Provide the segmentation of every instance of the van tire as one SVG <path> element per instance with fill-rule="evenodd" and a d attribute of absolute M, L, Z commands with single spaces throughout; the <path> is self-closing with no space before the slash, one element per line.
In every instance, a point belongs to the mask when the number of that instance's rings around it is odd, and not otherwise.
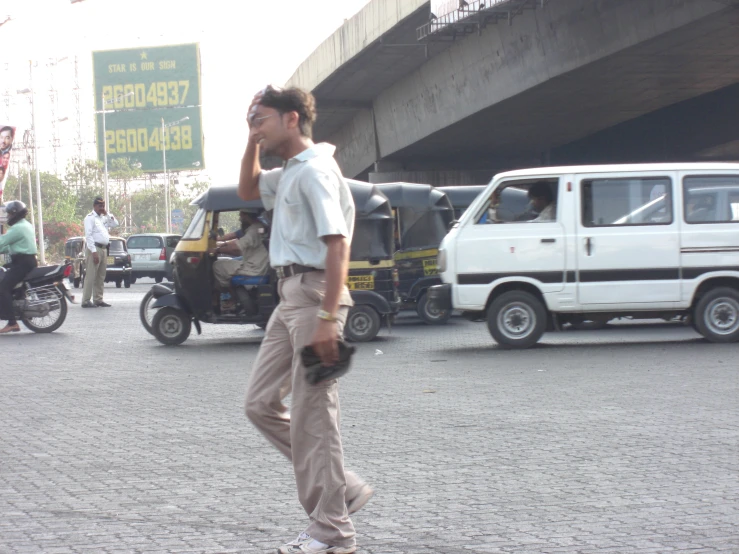
<path fill-rule="evenodd" d="M 352 307 L 349 311 L 344 328 L 344 335 L 346 339 L 355 342 L 367 342 L 373 340 L 379 332 L 381 324 L 381 318 L 377 311 L 372 307 L 365 305 L 359 305 Z"/>
<path fill-rule="evenodd" d="M 417 312 L 419 316 L 426 324 L 433 325 L 439 325 L 446 324 L 449 320 L 451 316 L 451 310 L 432 310 L 429 306 L 428 294 L 424 292 L 419 299 L 417 305 Z"/>
<path fill-rule="evenodd" d="M 513 290 L 502 294 L 491 303 L 487 315 L 488 328 L 495 341 L 503 347 L 521 349 L 528 348 L 537 343 L 545 331 L 547 324 L 547 312 L 541 301 L 533 295 L 525 291 Z"/>
<path fill-rule="evenodd" d="M 710 342 L 719 343 L 729 343 L 739 341 L 739 292 L 733 288 L 725 287 L 718 287 L 707 292 L 701 297 L 694 308 L 693 321 L 697 331 Z"/>

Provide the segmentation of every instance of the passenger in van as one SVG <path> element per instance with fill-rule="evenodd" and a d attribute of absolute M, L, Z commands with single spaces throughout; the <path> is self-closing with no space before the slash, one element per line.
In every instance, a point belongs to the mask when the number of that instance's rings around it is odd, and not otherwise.
<path fill-rule="evenodd" d="M 686 216 L 686 222 L 714 222 L 718 220 L 713 204 L 712 199 L 706 195 L 691 195 L 688 200 L 688 204 Z"/>
<path fill-rule="evenodd" d="M 531 222 L 548 222 L 556 220 L 556 205 L 554 202 L 552 190 L 549 184 L 545 181 L 538 181 L 531 186 L 528 191 L 528 197 L 535 213 L 538 214 L 534 219 L 530 219 Z"/>
<path fill-rule="evenodd" d="M 262 239 L 264 226 L 257 220 L 258 214 L 247 210 L 241 210 L 239 214 L 241 227 L 238 231 L 224 235 L 222 242 L 218 242 L 216 248 L 210 252 L 214 254 L 224 254 L 236 257 L 242 256 L 242 260 L 234 259 L 219 259 L 214 262 L 213 269 L 216 285 L 221 291 L 230 291 L 234 298 L 235 292 L 231 286 L 231 278 L 236 275 L 253 276 L 265 275 L 269 265 L 269 256 Z"/>

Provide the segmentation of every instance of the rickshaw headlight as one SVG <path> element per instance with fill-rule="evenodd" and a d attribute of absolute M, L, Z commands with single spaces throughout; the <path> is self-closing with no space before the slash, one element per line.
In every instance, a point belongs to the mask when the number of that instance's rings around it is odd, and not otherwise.
<path fill-rule="evenodd" d="M 446 251 L 442 249 L 440 249 L 438 253 L 437 260 L 437 268 L 440 273 L 442 273 L 446 271 Z"/>

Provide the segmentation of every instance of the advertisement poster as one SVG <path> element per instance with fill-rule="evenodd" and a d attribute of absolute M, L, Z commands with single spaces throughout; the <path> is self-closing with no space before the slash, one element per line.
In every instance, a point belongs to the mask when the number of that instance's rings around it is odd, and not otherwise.
<path fill-rule="evenodd" d="M 13 126 L 2 124 L 4 125 L 0 125 L 0 205 L 4 202 L 3 197 L 3 193 L 9 172 L 10 166 L 10 157 L 16 130 Z"/>
<path fill-rule="evenodd" d="M 117 158 L 127 158 L 133 163 L 139 163 L 143 172 L 163 172 L 165 155 L 167 168 L 172 171 L 204 169 L 202 116 L 201 111 L 200 63 L 199 44 L 188 44 L 93 52 L 94 84 L 97 119 L 97 136 L 98 158 L 102 163 L 107 154 L 108 163 Z"/>

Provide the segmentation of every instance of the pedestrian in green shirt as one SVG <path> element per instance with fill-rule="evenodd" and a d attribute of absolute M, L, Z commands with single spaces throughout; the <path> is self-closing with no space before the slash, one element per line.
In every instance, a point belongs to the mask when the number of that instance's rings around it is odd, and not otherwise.
<path fill-rule="evenodd" d="M 4 271 L 0 272 L 0 320 L 7 320 L 7 325 L 0 330 L 0 334 L 20 331 L 13 309 L 12 290 L 19 283 L 23 281 L 25 277 L 33 268 L 37 267 L 36 255 L 37 251 L 33 226 L 25 219 L 28 211 L 25 204 L 19 201 L 11 201 L 5 207 L 10 228 L 6 234 L 0 236 L 0 253 L 9 253 L 11 257 L 11 262 L 3 267 Z"/>

